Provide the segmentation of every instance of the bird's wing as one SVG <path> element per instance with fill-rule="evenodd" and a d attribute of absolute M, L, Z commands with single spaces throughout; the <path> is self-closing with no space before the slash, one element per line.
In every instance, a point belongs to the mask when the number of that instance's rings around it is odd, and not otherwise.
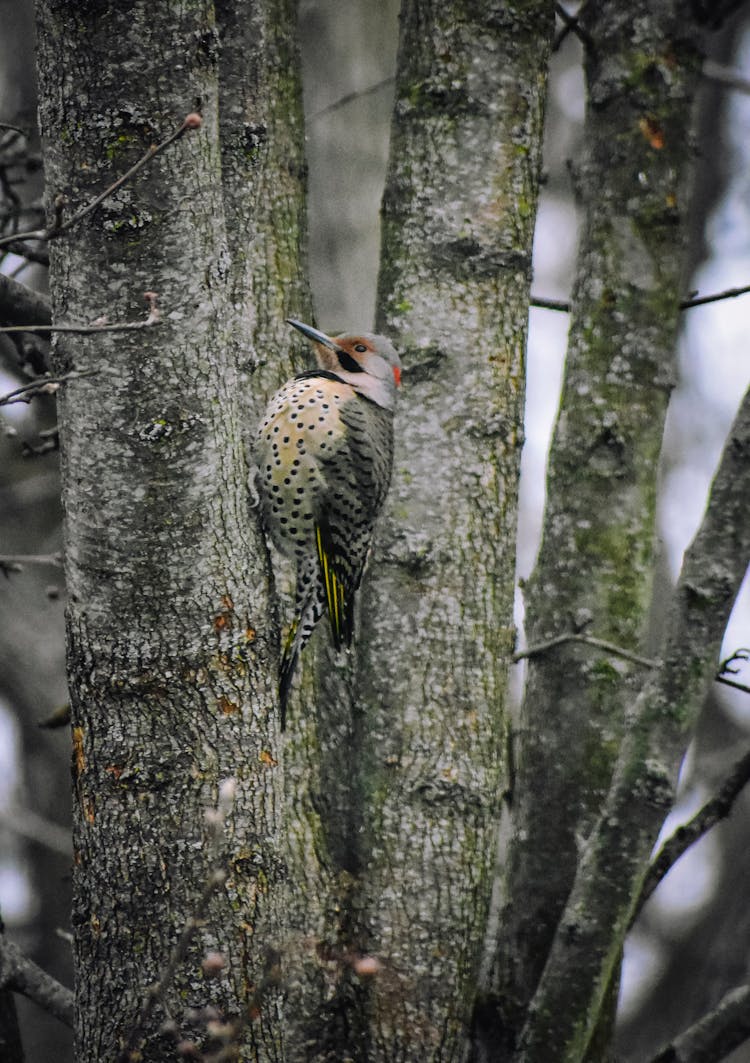
<path fill-rule="evenodd" d="M 327 487 L 321 498 L 325 502 L 316 515 L 316 544 L 335 647 L 350 645 L 353 633 L 355 595 L 361 581 L 375 522 L 388 489 L 392 458 L 392 415 L 368 401 L 357 397 L 339 407 L 341 419 L 345 429 L 330 453 L 321 457 Z"/>

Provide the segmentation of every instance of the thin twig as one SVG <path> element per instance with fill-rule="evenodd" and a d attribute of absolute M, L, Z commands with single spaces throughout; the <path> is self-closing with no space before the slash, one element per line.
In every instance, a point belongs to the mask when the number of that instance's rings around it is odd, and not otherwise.
<path fill-rule="evenodd" d="M 744 648 L 739 648 L 721 663 L 716 677 L 716 681 L 746 693 L 750 693 L 750 686 L 735 680 L 727 678 L 728 675 L 738 675 L 739 669 L 732 666 L 733 662 L 738 661 L 746 662 L 750 661 L 750 649 Z"/>
<path fill-rule="evenodd" d="M 555 3 L 554 8 L 557 15 L 563 23 L 563 27 L 554 38 L 551 51 L 556 52 L 569 33 L 573 32 L 587 49 L 593 50 L 593 41 L 589 34 L 580 26 L 579 21 L 581 15 L 586 4 L 586 0 L 582 1 L 575 17 L 568 14 L 560 3 Z"/>
<path fill-rule="evenodd" d="M 0 555 L 0 569 L 9 566 L 17 566 L 13 571 L 20 571 L 24 565 L 29 564 L 50 565 L 61 568 L 63 565 L 62 554 L 58 552 L 53 554 L 41 554 L 37 555 L 19 554 L 20 555 L 6 554 Z"/>
<path fill-rule="evenodd" d="M 359 99 L 378 92 L 385 87 L 395 82 L 395 76 L 392 75 L 377 82 L 363 89 L 353 91 L 339 98 L 330 104 L 315 112 L 308 116 L 308 121 L 316 120 L 326 115 Z"/>
<path fill-rule="evenodd" d="M 17 324 L 12 326 L 0 327 L 0 333 L 17 333 L 21 332 L 91 334 L 102 332 L 113 332 L 136 331 L 156 326 L 162 323 L 161 313 L 157 305 L 158 294 L 152 291 L 148 291 L 143 294 L 148 306 L 148 312 L 145 319 L 121 323 L 111 323 L 104 317 L 89 324 L 37 324 L 31 325 Z"/>
<path fill-rule="evenodd" d="M 726 299 L 735 298 L 750 293 L 750 285 L 739 287 L 731 288 L 709 295 L 689 298 L 680 303 L 680 309 L 687 309 Z"/>
<path fill-rule="evenodd" d="M 523 659 L 535 657 L 561 645 L 571 642 L 586 644 L 650 669 L 659 667 L 661 662 L 653 659 L 647 658 L 602 639 L 581 633 L 563 633 L 530 647 L 525 650 L 514 653 L 512 660 L 514 664 Z"/>
<path fill-rule="evenodd" d="M 705 59 L 701 73 L 705 78 L 727 86 L 743 93 L 750 94 L 750 80 L 739 71 L 733 68 L 718 63 L 710 59 Z"/>
<path fill-rule="evenodd" d="M 0 407 L 20 402 L 29 402 L 34 395 L 44 393 L 51 394 L 58 390 L 59 385 L 75 379 L 79 379 L 96 375 L 99 371 L 95 369 L 73 371 L 57 376 L 50 376 L 40 377 L 0 397 Z"/>
<path fill-rule="evenodd" d="M 28 139 L 30 133 L 26 130 L 13 124 L 5 122 L 0 122 L 0 130 L 3 130 L 15 132 Z"/>
<path fill-rule="evenodd" d="M 714 1009 L 705 1015 L 661 1049 L 648 1063 L 711 1063 L 728 1058 L 730 1053 L 750 1038 L 750 985 L 745 984 L 734 988 L 725 994 Z"/>
<path fill-rule="evenodd" d="M 679 309 L 685 310 L 719 301 L 737 297 L 750 293 L 750 285 L 731 288 L 704 296 L 696 296 L 687 298 L 679 303 Z M 551 299 L 532 295 L 530 299 L 530 305 L 534 307 L 569 313 L 572 309 L 569 301 Z"/>
<path fill-rule="evenodd" d="M 13 808 L 0 812 L 0 825 L 18 835 L 30 841 L 37 843 L 58 854 L 70 859 L 72 852 L 72 844 L 70 831 L 52 821 L 40 816 L 28 809 Z"/>
<path fill-rule="evenodd" d="M 511 659 L 513 663 L 539 656 L 561 645 L 571 642 L 589 645 L 600 649 L 646 668 L 659 668 L 661 661 L 641 656 L 607 641 L 580 633 L 563 633 L 521 651 L 514 653 Z M 750 694 L 750 686 L 727 678 L 725 674 L 737 671 L 726 666 L 734 659 L 748 660 L 739 655 L 746 651 L 739 651 L 721 664 L 715 677 L 715 681 Z"/>
<path fill-rule="evenodd" d="M 571 308 L 570 303 L 566 301 L 534 296 L 530 296 L 530 305 L 534 307 L 569 313 Z"/>
<path fill-rule="evenodd" d="M 750 751 L 735 764 L 730 774 L 718 790 L 687 823 L 680 826 L 663 844 L 651 863 L 638 899 L 633 915 L 633 921 L 664 878 L 685 852 L 718 823 L 729 816 L 737 798 L 750 780 Z"/>
<path fill-rule="evenodd" d="M 4 934 L 0 934 L 0 985 L 23 995 L 32 1000 L 44 1010 L 72 1029 L 74 1020 L 74 999 L 72 991 L 64 986 L 26 957 L 16 945 L 8 940 Z"/>
<path fill-rule="evenodd" d="M 0 239 L 0 247 L 15 241 L 34 240 L 50 241 L 65 234 L 132 178 L 166 148 L 184 135 L 189 130 L 200 128 L 202 120 L 198 114 L 192 113 L 187 115 L 181 124 L 162 141 L 149 147 L 148 151 L 124 174 L 80 210 L 64 221 L 61 217 L 62 202 L 58 201 L 56 208 L 56 218 L 53 226 L 40 229 L 17 233 Z"/>
<path fill-rule="evenodd" d="M 89 324 L 31 325 L 19 325 L 4 327 L 0 327 L 0 333 L 15 333 L 24 332 L 47 333 L 68 333 L 85 335 L 106 332 L 115 332 L 136 331 L 153 327 L 162 323 L 160 318 L 150 318 L 117 324 Z"/>

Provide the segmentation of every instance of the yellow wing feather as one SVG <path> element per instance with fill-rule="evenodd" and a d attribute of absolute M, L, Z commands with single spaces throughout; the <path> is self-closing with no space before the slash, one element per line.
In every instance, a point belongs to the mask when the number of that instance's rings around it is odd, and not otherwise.
<path fill-rule="evenodd" d="M 320 526 L 316 526 L 316 539 L 317 547 L 325 589 L 327 605 L 334 642 L 337 649 L 341 646 L 343 639 L 343 621 L 345 614 L 345 594 L 343 582 L 338 578 L 324 545 Z"/>

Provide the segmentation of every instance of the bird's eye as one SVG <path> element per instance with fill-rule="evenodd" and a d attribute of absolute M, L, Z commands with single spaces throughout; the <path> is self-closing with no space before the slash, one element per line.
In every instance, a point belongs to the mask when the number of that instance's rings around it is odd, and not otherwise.
<path fill-rule="evenodd" d="M 367 351 L 368 348 L 363 344 L 357 344 L 354 346 L 354 350 L 359 353 L 363 353 Z"/>

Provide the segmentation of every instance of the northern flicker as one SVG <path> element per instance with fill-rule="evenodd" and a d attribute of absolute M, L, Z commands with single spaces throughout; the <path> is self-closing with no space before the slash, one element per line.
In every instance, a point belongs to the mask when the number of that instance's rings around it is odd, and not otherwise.
<path fill-rule="evenodd" d="M 287 382 L 271 399 L 258 431 L 255 450 L 262 515 L 267 531 L 281 553 L 297 562 L 297 578 L 294 619 L 282 655 L 279 680 L 282 730 L 285 725 L 286 705 L 297 659 L 324 611 L 328 612 L 333 643 L 337 650 L 352 643 L 355 596 L 360 583 L 376 520 L 389 487 L 393 449 L 393 410 L 401 373 L 399 358 L 388 338 L 370 333 L 329 336 L 294 319 L 287 322 L 312 341 L 320 369 L 305 372 Z"/>

